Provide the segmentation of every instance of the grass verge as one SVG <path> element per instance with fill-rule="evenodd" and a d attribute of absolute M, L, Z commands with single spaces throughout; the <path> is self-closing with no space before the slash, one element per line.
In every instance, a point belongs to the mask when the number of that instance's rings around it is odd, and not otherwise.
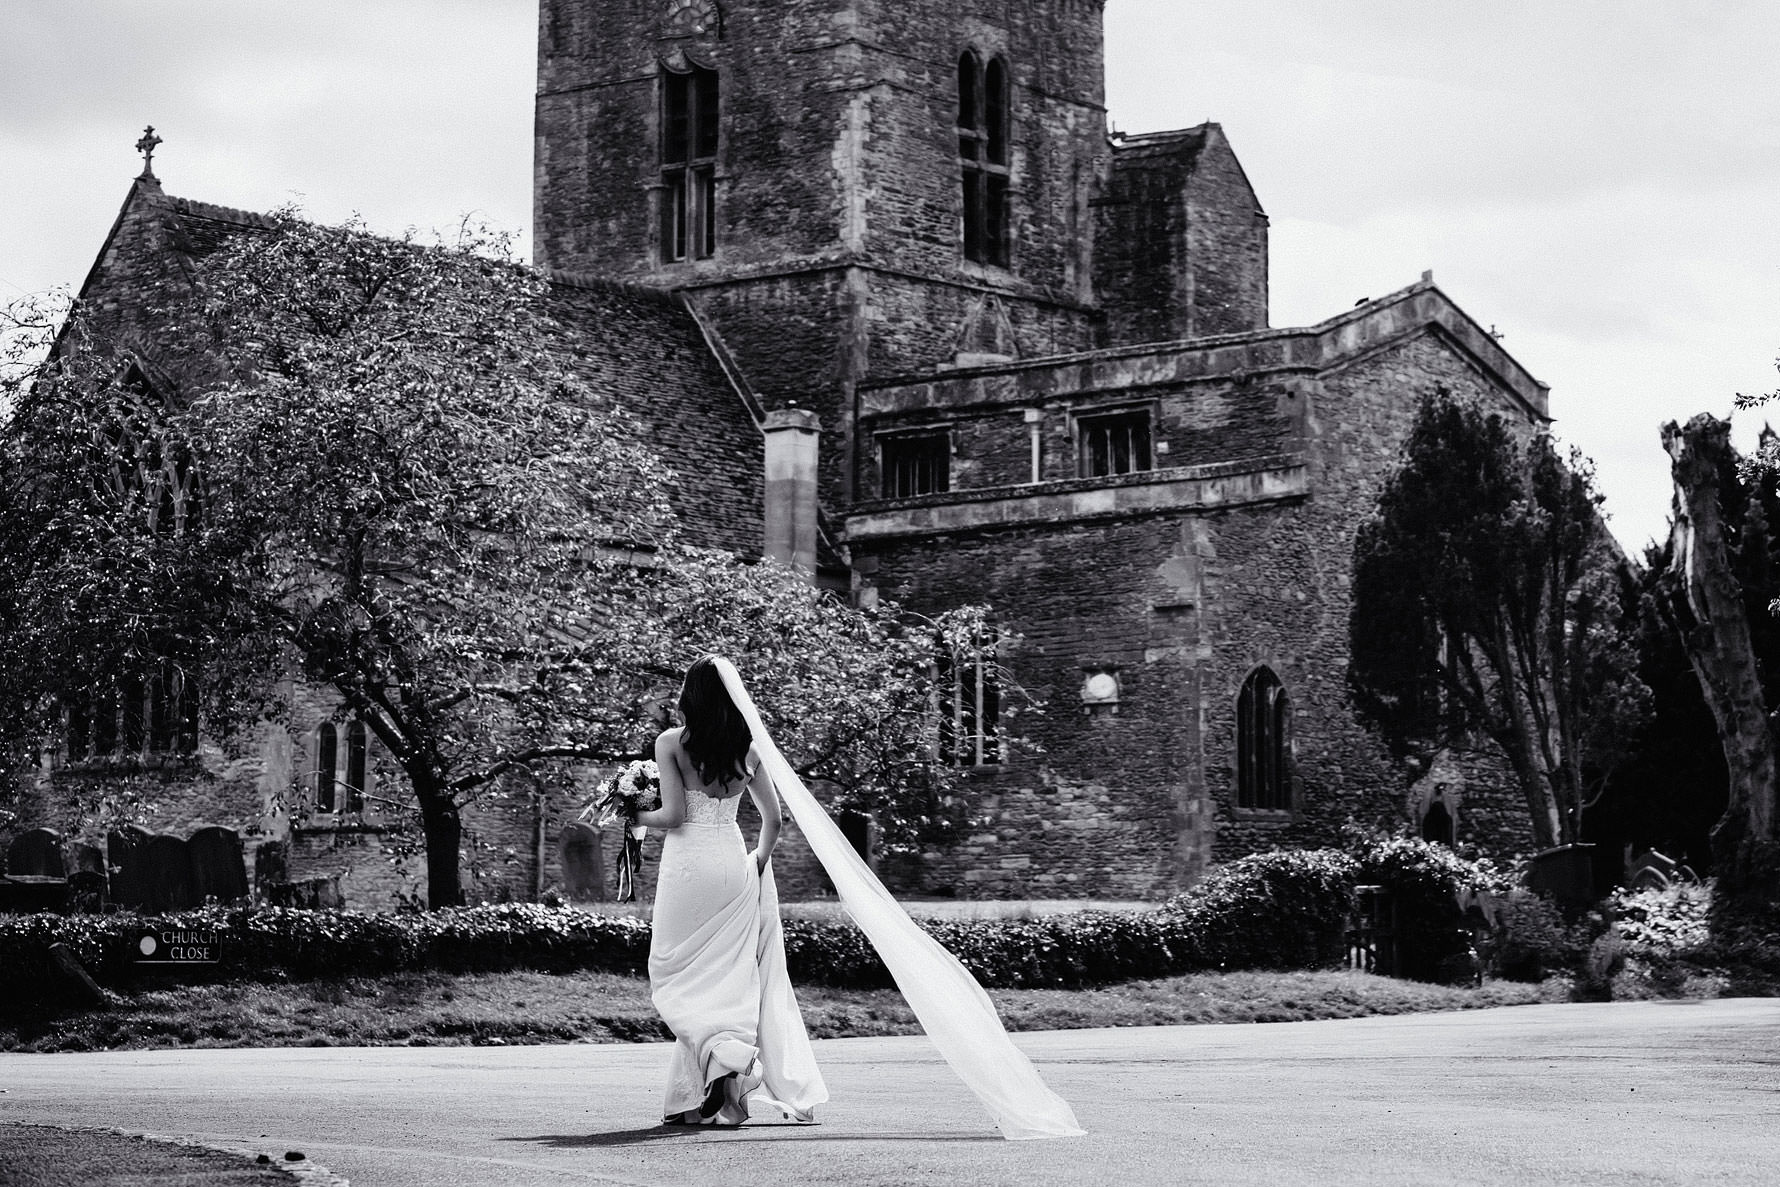
<path fill-rule="evenodd" d="M 645 978 L 596 973 L 565 975 L 513 972 L 457 975 L 430 973 L 275 984 L 232 982 L 145 988 L 120 996 L 109 1010 L 9 1009 L 0 1019 L 0 1050 L 48 1052 L 185 1047 L 439 1045 L 649 1041 L 668 1037 L 650 1001 Z M 1207 1023 L 1280 1022 L 1489 1007 L 1565 1000 L 1567 985 L 1555 980 L 1538 985 L 1496 981 L 1477 989 L 1445 987 L 1348 972 L 1198 973 L 1083 990 L 1039 989 L 989 991 L 1008 1027 L 1017 1030 Z M 905 1001 L 894 990 L 844 990 L 807 985 L 797 990 L 808 1028 L 815 1038 L 919 1033 Z"/>

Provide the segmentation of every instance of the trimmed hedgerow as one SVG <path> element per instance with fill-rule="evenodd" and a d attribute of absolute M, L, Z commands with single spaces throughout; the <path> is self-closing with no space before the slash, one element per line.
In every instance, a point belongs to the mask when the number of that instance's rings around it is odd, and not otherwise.
<path fill-rule="evenodd" d="M 1119 912 L 1085 911 L 1034 919 L 970 920 L 922 919 L 921 927 L 959 960 L 983 985 L 1004 988 L 1073 987 L 1163 975 L 1186 968 L 1185 955 L 1191 950 L 1178 923 L 1159 912 Z M 892 985 L 892 978 L 863 934 L 849 922 L 790 919 L 784 925 L 788 965 L 793 980 L 848 988 L 878 988 Z"/>
<path fill-rule="evenodd" d="M 1356 880 L 1379 880 L 1399 893 L 1399 927 L 1415 953 L 1418 935 L 1443 936 L 1454 886 L 1481 878 L 1476 868 L 1424 842 L 1376 841 L 1361 861 L 1334 850 L 1279 852 L 1246 857 L 1214 869 L 1194 887 L 1154 910 L 1139 912 L 1088 911 L 1030 919 L 924 920 L 921 926 L 988 987 L 1076 987 L 1209 969 L 1299 969 L 1335 966 L 1344 956 L 1344 931 Z M 404 915 L 269 907 L 214 907 L 158 918 L 129 915 L 33 915 L 0 917 L 0 997 L 54 993 L 46 956 L 50 944 L 62 941 L 102 984 L 123 985 L 144 974 L 131 963 L 130 943 L 144 927 L 222 931 L 219 965 L 181 969 L 179 976 L 266 980 L 382 975 L 401 971 L 601 971 L 638 974 L 647 967 L 648 921 L 538 904 L 503 904 Z M 890 977 L 863 934 L 849 922 L 791 918 L 783 923 L 788 964 L 794 981 L 843 987 L 887 987 Z"/>
<path fill-rule="evenodd" d="M 211 907 L 159 917 L 133 915 L 25 915 L 0 917 L 0 994 L 33 997 L 55 993 L 48 971 L 47 949 L 59 941 L 103 984 L 118 986 L 150 973 L 134 965 L 131 944 L 144 929 L 221 932 L 217 964 L 180 967 L 180 977 L 266 980 L 380 975 L 403 971 L 433 970 L 459 972 L 528 969 L 560 972 L 586 970 L 639 972 L 646 962 L 649 932 L 647 922 L 529 904 L 506 904 L 415 914 L 368 914 L 354 911 L 264 907 Z"/>
<path fill-rule="evenodd" d="M 1194 969 L 1311 969 L 1340 963 L 1345 953 L 1345 932 L 1358 865 L 1350 856 L 1334 850 L 1280 851 L 1244 857 L 1213 870 L 1191 889 L 1169 900 L 1162 911 L 1174 919 L 1189 946 L 1183 954 Z"/>
<path fill-rule="evenodd" d="M 1502 894 L 1508 891 L 1508 880 L 1487 863 L 1467 860 L 1443 845 L 1407 835 L 1371 837 L 1359 847 L 1359 883 L 1382 886 L 1390 892 L 1394 903 L 1396 975 L 1423 981 L 1451 983 L 1468 979 L 1473 974 L 1472 935 L 1460 903 L 1474 893 Z"/>

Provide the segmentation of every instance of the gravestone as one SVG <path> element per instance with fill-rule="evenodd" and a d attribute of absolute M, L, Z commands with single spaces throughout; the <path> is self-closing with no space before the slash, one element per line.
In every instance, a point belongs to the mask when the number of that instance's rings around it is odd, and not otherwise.
<path fill-rule="evenodd" d="M 144 878 L 147 845 L 152 836 L 147 830 L 135 825 L 127 825 L 122 829 L 109 832 L 107 838 L 107 858 L 110 869 L 110 895 L 113 902 L 125 908 L 140 908 L 145 904 L 146 884 Z"/>
<path fill-rule="evenodd" d="M 559 846 L 560 858 L 565 894 L 572 901 L 601 901 L 607 898 L 599 830 L 583 822 L 571 822 L 562 831 Z"/>
<path fill-rule="evenodd" d="M 232 830 L 217 825 L 196 830 L 187 841 L 193 892 L 199 904 L 212 899 L 220 903 L 230 903 L 247 897 L 248 891 L 242 845 L 239 836 Z"/>
<path fill-rule="evenodd" d="M 8 849 L 6 872 L 10 876 L 65 878 L 67 874 L 60 834 L 48 828 L 34 828 L 18 836 Z"/>
<path fill-rule="evenodd" d="M 78 842 L 72 849 L 75 870 L 83 872 L 93 872 L 102 874 L 106 872 L 106 853 L 96 845 L 86 842 Z"/>
<path fill-rule="evenodd" d="M 150 838 L 143 851 L 146 859 L 141 862 L 142 873 L 143 909 L 153 913 L 163 913 L 188 909 L 200 904 L 193 889 L 189 848 L 185 840 L 173 834 L 157 834 Z"/>
<path fill-rule="evenodd" d="M 89 912 L 102 912 L 108 900 L 109 886 L 105 852 L 95 845 L 83 842 L 74 845 L 72 852 L 74 868 L 69 875 L 71 899 L 76 910 Z"/>

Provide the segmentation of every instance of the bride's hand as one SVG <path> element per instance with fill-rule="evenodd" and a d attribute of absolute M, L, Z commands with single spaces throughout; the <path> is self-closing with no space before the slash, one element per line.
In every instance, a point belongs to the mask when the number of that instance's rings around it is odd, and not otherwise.
<path fill-rule="evenodd" d="M 764 873 L 766 865 L 770 860 L 770 855 L 762 852 L 758 847 L 750 852 L 750 857 L 759 873 Z"/>

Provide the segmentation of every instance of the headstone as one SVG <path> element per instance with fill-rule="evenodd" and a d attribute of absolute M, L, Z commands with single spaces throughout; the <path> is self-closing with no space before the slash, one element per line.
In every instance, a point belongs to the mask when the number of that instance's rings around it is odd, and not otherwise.
<path fill-rule="evenodd" d="M 578 821 L 569 823 L 562 831 L 559 846 L 560 858 L 565 894 L 572 901 L 602 901 L 607 897 L 599 831 L 588 824 Z"/>
<path fill-rule="evenodd" d="M 1574 843 L 1542 851 L 1534 855 L 1528 866 L 1525 884 L 1532 890 L 1553 899 L 1565 916 L 1574 923 L 1596 900 L 1593 869 L 1593 854 L 1595 847 L 1592 843 Z"/>
<path fill-rule="evenodd" d="M 91 1009 L 102 1009 L 108 1007 L 109 999 L 90 974 L 80 963 L 66 944 L 57 942 L 48 948 L 51 969 L 63 996 L 72 1000 L 78 1005 Z"/>
<path fill-rule="evenodd" d="M 104 851 L 96 845 L 86 842 L 80 842 L 73 846 L 72 853 L 75 871 L 102 873 L 106 873 L 106 856 Z"/>
<path fill-rule="evenodd" d="M 11 876 L 66 878 L 67 874 L 60 834 L 48 828 L 34 828 L 18 836 L 8 849 L 6 873 Z"/>
<path fill-rule="evenodd" d="M 142 863 L 143 885 L 143 909 L 153 913 L 163 913 L 188 909 L 200 904 L 192 884 L 189 848 L 185 840 L 172 834 L 158 834 L 151 837 L 144 849 L 145 859 Z"/>
<path fill-rule="evenodd" d="M 268 905 L 309 909 L 338 908 L 344 906 L 344 896 L 340 886 L 340 875 L 332 875 L 287 882 L 269 883 L 264 887 Z"/>
<path fill-rule="evenodd" d="M 200 904 L 212 899 L 220 903 L 230 903 L 246 898 L 248 891 L 242 845 L 239 836 L 232 830 L 217 825 L 195 830 L 188 842 L 193 893 Z"/>
<path fill-rule="evenodd" d="M 79 911 L 96 913 L 102 911 L 109 900 L 109 885 L 105 851 L 93 844 L 82 842 L 74 846 L 72 852 L 74 869 L 69 874 L 72 906 Z"/>
<path fill-rule="evenodd" d="M 147 845 L 153 834 L 137 825 L 127 825 L 121 829 L 111 831 L 107 837 L 107 858 L 110 876 L 110 892 L 112 901 L 125 908 L 139 908 L 144 905 L 146 896 L 145 868 Z"/>

